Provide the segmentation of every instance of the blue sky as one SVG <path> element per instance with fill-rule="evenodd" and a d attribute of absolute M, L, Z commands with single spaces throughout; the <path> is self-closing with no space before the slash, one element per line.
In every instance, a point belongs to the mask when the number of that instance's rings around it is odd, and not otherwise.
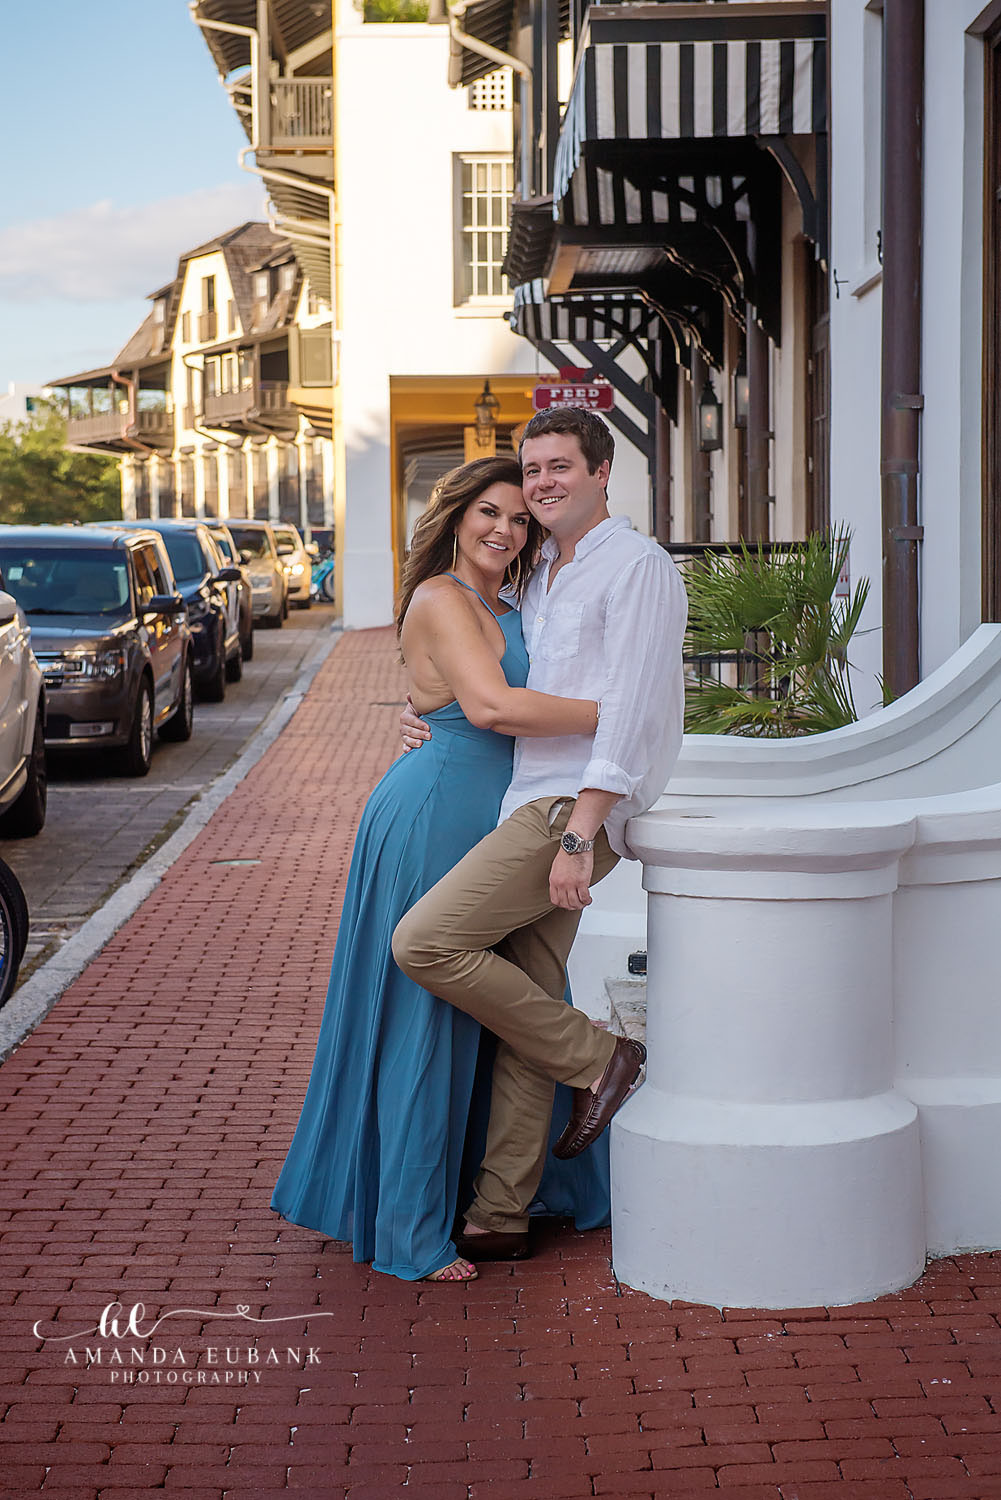
<path fill-rule="evenodd" d="M 107 363 L 147 313 L 146 295 L 173 277 L 180 252 L 245 219 L 264 217 L 264 200 L 257 181 L 237 167 L 237 152 L 246 140 L 219 83 L 210 54 L 184 0 L 47 0 L 43 3 L 3 6 L 4 87 L 0 92 L 0 137 L 5 142 L 0 200 L 0 393 L 11 380 L 41 382 Z"/>

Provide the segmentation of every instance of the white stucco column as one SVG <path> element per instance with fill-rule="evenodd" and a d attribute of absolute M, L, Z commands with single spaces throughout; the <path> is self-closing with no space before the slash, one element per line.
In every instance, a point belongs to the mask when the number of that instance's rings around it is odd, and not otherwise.
<path fill-rule="evenodd" d="M 854 1302 L 912 1283 L 924 1267 L 925 1249 L 917 1115 L 913 1103 L 893 1090 L 892 1003 L 892 904 L 900 856 L 913 842 L 914 822 L 905 810 L 882 804 L 794 807 L 776 801 L 697 799 L 632 820 L 629 840 L 642 859 L 648 894 L 648 1076 L 612 1126 L 613 1252 L 616 1273 L 623 1281 L 656 1296 L 720 1305 L 783 1307 Z"/>
<path fill-rule="evenodd" d="M 994 1248 L 1001 1244 L 1001 1016 L 998 1004 L 998 935 L 1001 930 L 1001 786 L 995 785 L 916 803 L 918 840 L 901 864 L 901 882 L 895 902 L 895 1038 L 897 1087 L 919 1108 L 927 1238 L 930 1252 L 944 1255 L 962 1249 Z"/>
<path fill-rule="evenodd" d="M 123 519 L 131 520 L 136 518 L 135 501 L 135 461 L 130 457 L 123 457 L 119 462 L 121 489 L 122 511 Z"/>

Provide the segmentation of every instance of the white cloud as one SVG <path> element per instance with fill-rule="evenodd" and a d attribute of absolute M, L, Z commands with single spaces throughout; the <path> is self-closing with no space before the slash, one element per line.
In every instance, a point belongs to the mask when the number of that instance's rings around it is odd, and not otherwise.
<path fill-rule="evenodd" d="M 21 223 L 0 230 L 0 297 L 31 301 L 53 299 L 81 302 L 104 302 L 145 295 L 172 278 L 180 254 L 244 221 L 265 218 L 265 201 L 260 182 L 250 178 L 137 206 L 118 206 L 108 198 L 62 215 Z"/>

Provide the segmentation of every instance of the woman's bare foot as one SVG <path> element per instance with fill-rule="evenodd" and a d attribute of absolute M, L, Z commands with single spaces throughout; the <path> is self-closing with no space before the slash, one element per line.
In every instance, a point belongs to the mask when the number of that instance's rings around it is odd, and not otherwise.
<path fill-rule="evenodd" d="M 421 1279 L 431 1282 L 467 1282 L 478 1278 L 478 1271 L 473 1263 L 461 1258 L 455 1260 L 437 1271 L 426 1276 Z"/>

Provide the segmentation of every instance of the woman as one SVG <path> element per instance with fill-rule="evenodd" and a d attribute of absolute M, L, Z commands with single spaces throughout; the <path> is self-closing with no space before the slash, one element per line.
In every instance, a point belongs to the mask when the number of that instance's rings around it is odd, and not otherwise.
<path fill-rule="evenodd" d="M 496 824 L 499 806 L 510 779 L 514 735 L 594 734 L 598 704 L 525 690 L 528 664 L 517 610 L 501 597 L 502 590 L 518 597 L 543 536 L 523 504 L 519 464 L 511 458 L 483 458 L 445 475 L 418 524 L 402 582 L 397 625 L 414 705 L 435 731 L 429 745 L 396 761 L 371 795 L 357 834 L 316 1056 L 300 1120 L 271 1205 L 291 1221 L 353 1243 L 355 1259 L 408 1280 L 468 1281 L 478 1274 L 472 1263 L 456 1256 L 452 1234 L 481 1030 L 473 1019 L 422 990 L 395 968 L 389 941 L 401 915 Z M 573 1199 L 573 1183 L 555 1186 L 561 1209 Z"/>

